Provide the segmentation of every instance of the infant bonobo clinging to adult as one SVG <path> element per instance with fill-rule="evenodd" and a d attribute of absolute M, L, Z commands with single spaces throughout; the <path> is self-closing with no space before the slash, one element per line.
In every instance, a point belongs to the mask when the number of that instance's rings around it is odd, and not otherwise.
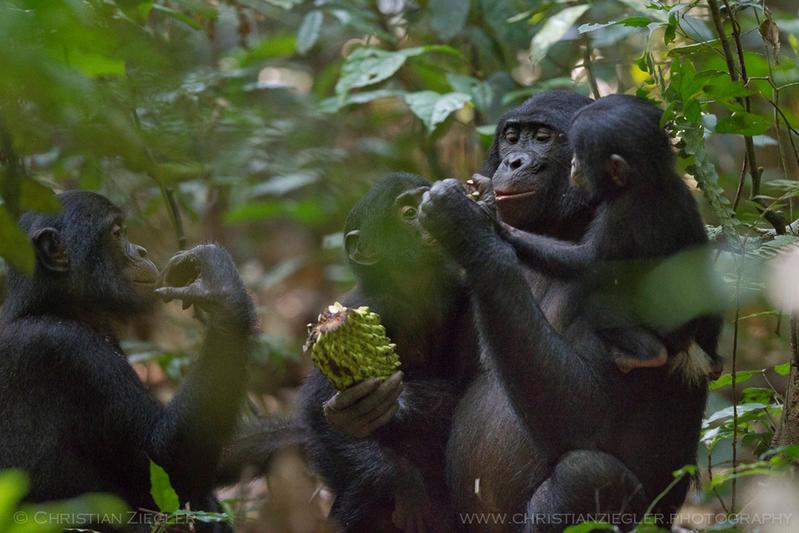
<path fill-rule="evenodd" d="M 571 180 L 573 185 L 584 189 L 596 207 L 596 216 L 584 238 L 577 244 L 508 228 L 507 238 L 514 246 L 520 259 L 531 267 L 557 278 L 577 278 L 615 262 L 636 261 L 663 258 L 708 242 L 698 208 L 687 186 L 675 170 L 670 138 L 660 125 L 661 110 L 645 100 L 630 95 L 609 95 L 583 108 L 574 116 L 568 134 L 573 153 Z M 599 305 L 586 293 L 591 291 L 586 280 L 578 297 L 588 300 L 590 314 L 607 343 L 616 348 L 615 362 L 623 372 L 642 367 L 656 367 L 666 364 L 668 354 L 685 351 L 693 339 L 710 358 L 709 376 L 718 376 L 723 366 L 723 359 L 716 350 L 723 319 L 717 315 L 702 315 L 671 331 L 659 331 L 641 326 L 633 310 L 625 308 L 626 304 L 613 306 Z"/>

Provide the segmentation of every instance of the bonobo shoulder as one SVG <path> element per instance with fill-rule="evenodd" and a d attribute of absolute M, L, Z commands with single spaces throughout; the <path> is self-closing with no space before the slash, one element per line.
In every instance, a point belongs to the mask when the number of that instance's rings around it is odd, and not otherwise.
<path fill-rule="evenodd" d="M 0 328 L 0 357 L 12 356 L 16 354 L 20 357 L 29 357 L 43 358 L 51 363 L 67 357 L 81 357 L 81 354 L 95 353 L 107 350 L 110 354 L 114 353 L 113 348 L 98 334 L 92 329 L 81 323 L 72 320 L 38 316 L 18 319 L 4 322 Z"/>

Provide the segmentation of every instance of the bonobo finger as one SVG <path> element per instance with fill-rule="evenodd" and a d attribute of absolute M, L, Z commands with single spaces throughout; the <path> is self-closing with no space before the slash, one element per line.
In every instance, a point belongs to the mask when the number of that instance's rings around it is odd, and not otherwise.
<path fill-rule="evenodd" d="M 197 287 L 192 285 L 184 287 L 161 287 L 153 291 L 166 302 L 171 301 L 175 299 L 179 299 L 193 303 L 198 303 L 204 301 L 203 295 L 198 294 Z"/>
<path fill-rule="evenodd" d="M 333 411 L 340 411 L 345 409 L 356 403 L 364 397 L 369 395 L 379 387 L 382 380 L 376 379 L 369 379 L 337 393 L 326 402 Z"/>
<path fill-rule="evenodd" d="M 358 415 L 368 418 L 372 418 L 370 415 L 377 407 L 397 396 L 402 389 L 402 381 L 403 375 L 401 371 L 397 371 L 388 378 L 380 383 L 376 390 L 370 394 L 366 396 L 359 402 L 352 407 Z"/>
<path fill-rule="evenodd" d="M 167 286 L 178 287 L 186 286 L 196 279 L 200 275 L 200 270 L 196 258 L 187 252 L 181 252 L 170 259 L 162 271 L 159 280 L 158 285 L 161 287 Z"/>
<path fill-rule="evenodd" d="M 381 418 L 386 412 L 395 406 L 398 406 L 398 400 L 404 389 L 404 385 L 401 381 L 398 386 L 392 386 L 386 389 L 386 393 L 383 397 L 381 403 L 373 407 L 371 410 L 361 417 L 366 426 L 372 424 L 374 420 Z"/>
<path fill-rule="evenodd" d="M 372 421 L 362 428 L 362 433 L 366 436 L 370 435 L 377 429 L 383 426 L 389 422 L 399 410 L 399 406 L 395 401 L 390 409 L 376 419 Z"/>

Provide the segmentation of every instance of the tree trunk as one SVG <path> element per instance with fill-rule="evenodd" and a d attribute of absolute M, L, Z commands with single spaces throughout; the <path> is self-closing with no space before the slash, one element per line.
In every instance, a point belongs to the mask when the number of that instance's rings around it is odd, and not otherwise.
<path fill-rule="evenodd" d="M 794 314 L 791 320 L 791 336 L 792 362 L 788 385 L 785 396 L 784 409 L 780 426 L 775 436 L 773 444 L 776 446 L 783 446 L 795 444 L 799 444 L 799 315 Z"/>

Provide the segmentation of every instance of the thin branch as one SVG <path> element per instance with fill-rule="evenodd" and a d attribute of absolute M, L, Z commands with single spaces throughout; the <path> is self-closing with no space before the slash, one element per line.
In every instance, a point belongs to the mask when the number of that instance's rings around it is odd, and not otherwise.
<path fill-rule="evenodd" d="M 601 96 L 596 79 L 593 72 L 591 54 L 592 50 L 590 41 L 586 34 L 582 34 L 582 39 L 584 47 L 583 66 L 586 73 L 587 79 L 593 95 L 598 100 Z"/>

